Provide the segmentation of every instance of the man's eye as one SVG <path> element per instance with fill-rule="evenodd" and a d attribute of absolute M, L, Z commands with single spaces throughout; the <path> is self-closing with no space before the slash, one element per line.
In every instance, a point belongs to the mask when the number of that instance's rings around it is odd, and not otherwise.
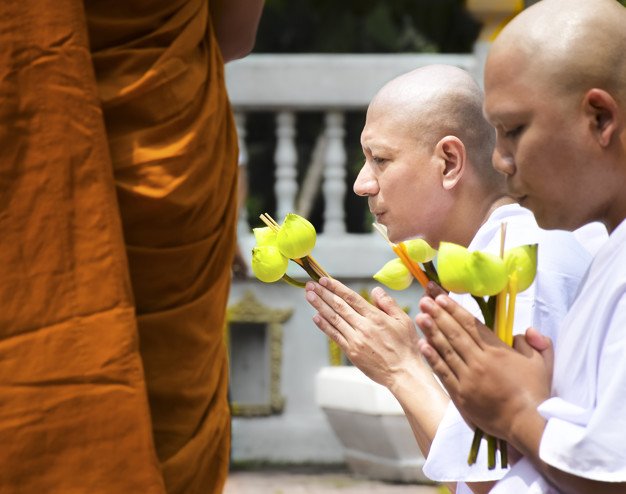
<path fill-rule="evenodd" d="M 518 137 L 522 132 L 524 130 L 524 126 L 522 125 L 518 125 L 520 126 L 514 127 L 513 129 L 504 132 L 505 137 L 509 139 L 514 139 Z"/>
<path fill-rule="evenodd" d="M 372 162 L 376 164 L 376 165 L 380 165 L 384 164 L 387 160 L 384 158 L 383 158 L 376 156 L 372 156 Z"/>

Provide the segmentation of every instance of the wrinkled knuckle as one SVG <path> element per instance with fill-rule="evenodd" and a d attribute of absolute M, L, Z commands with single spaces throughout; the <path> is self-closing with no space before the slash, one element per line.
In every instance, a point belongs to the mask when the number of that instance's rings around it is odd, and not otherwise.
<path fill-rule="evenodd" d="M 354 293 L 350 293 L 346 295 L 345 300 L 349 305 L 354 306 L 357 302 L 358 304 L 358 298 L 356 294 Z"/>
<path fill-rule="evenodd" d="M 329 322 L 332 326 L 337 327 L 339 324 L 341 320 L 341 319 L 338 314 L 334 313 L 333 312 L 329 318 Z"/>
<path fill-rule="evenodd" d="M 455 351 L 451 348 L 451 347 L 447 346 L 446 347 L 442 349 L 442 357 L 447 361 L 449 361 L 455 357 L 456 355 Z"/>

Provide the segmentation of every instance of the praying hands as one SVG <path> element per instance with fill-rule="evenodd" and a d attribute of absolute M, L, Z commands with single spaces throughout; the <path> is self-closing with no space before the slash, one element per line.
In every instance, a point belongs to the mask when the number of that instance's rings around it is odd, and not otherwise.
<path fill-rule="evenodd" d="M 537 454 L 545 421 L 537 411 L 537 407 L 550 396 L 550 386 L 552 363 L 552 347 L 546 339 L 533 329 L 529 330 L 526 337 L 516 335 L 513 350 L 502 342 L 484 325 L 446 295 L 438 295 L 435 300 L 425 296 L 420 302 L 421 313 L 415 319 L 426 338 L 419 342 L 420 350 L 449 393 L 450 397 L 467 421 L 481 428 L 487 433 L 506 440 L 523 454 L 533 456 Z"/>

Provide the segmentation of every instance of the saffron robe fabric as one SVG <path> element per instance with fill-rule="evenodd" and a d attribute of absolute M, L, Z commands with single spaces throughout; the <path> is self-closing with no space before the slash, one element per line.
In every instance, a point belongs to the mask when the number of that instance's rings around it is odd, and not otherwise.
<path fill-rule="evenodd" d="M 8 0 L 0 11 L 0 132 L 1 166 L 0 221 L 2 272 L 0 276 L 0 384 L 3 388 L 0 424 L 0 492 L 220 493 L 228 469 L 230 421 L 227 399 L 227 367 L 223 328 L 235 239 L 237 151 L 235 130 L 224 84 L 222 59 L 212 31 L 208 1 Z"/>
<path fill-rule="evenodd" d="M 517 296 L 514 325 L 514 334 L 522 334 L 530 326 L 538 328 L 556 342 L 558 328 L 574 299 L 579 286 L 592 258 L 586 247 L 578 239 L 600 243 L 605 232 L 592 231 L 593 235 L 581 231 L 578 236 L 566 231 L 547 231 L 539 228 L 532 213 L 516 204 L 499 207 L 481 227 L 470 244 L 468 249 L 488 252 L 498 255 L 500 250 L 500 223 L 507 222 L 505 250 L 516 246 L 535 243 L 539 244 L 537 274 L 532 286 Z M 467 458 L 474 433 L 463 420 L 455 406 L 450 403 L 434 439 L 424 467 L 425 474 L 433 480 L 458 482 L 457 493 L 471 492 L 463 482 L 498 480 L 508 471 L 501 468 L 498 454 L 496 470 L 488 470 L 486 459 L 487 447 L 486 440 L 482 441 L 476 465 L 467 465 Z M 476 302 L 468 295 L 451 294 L 452 298 L 469 310 L 478 318 L 483 319 Z"/>
<path fill-rule="evenodd" d="M 228 371 L 223 328 L 235 242 L 237 171 L 237 141 L 231 109 L 226 94 L 221 55 L 212 30 L 209 8 L 207 0 L 121 0 L 86 1 L 91 48 L 112 157 L 137 312 L 141 353 L 144 364 L 156 446 L 168 492 L 172 493 L 219 492 L 225 480 L 229 460 L 230 422 L 227 398 Z"/>

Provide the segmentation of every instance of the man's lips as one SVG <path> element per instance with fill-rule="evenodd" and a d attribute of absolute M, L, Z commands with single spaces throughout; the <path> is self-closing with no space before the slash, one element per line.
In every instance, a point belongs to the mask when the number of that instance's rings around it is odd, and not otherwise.
<path fill-rule="evenodd" d="M 381 221 L 385 214 L 384 212 L 372 212 L 375 218 L 378 223 L 382 223 L 382 221 Z"/>

